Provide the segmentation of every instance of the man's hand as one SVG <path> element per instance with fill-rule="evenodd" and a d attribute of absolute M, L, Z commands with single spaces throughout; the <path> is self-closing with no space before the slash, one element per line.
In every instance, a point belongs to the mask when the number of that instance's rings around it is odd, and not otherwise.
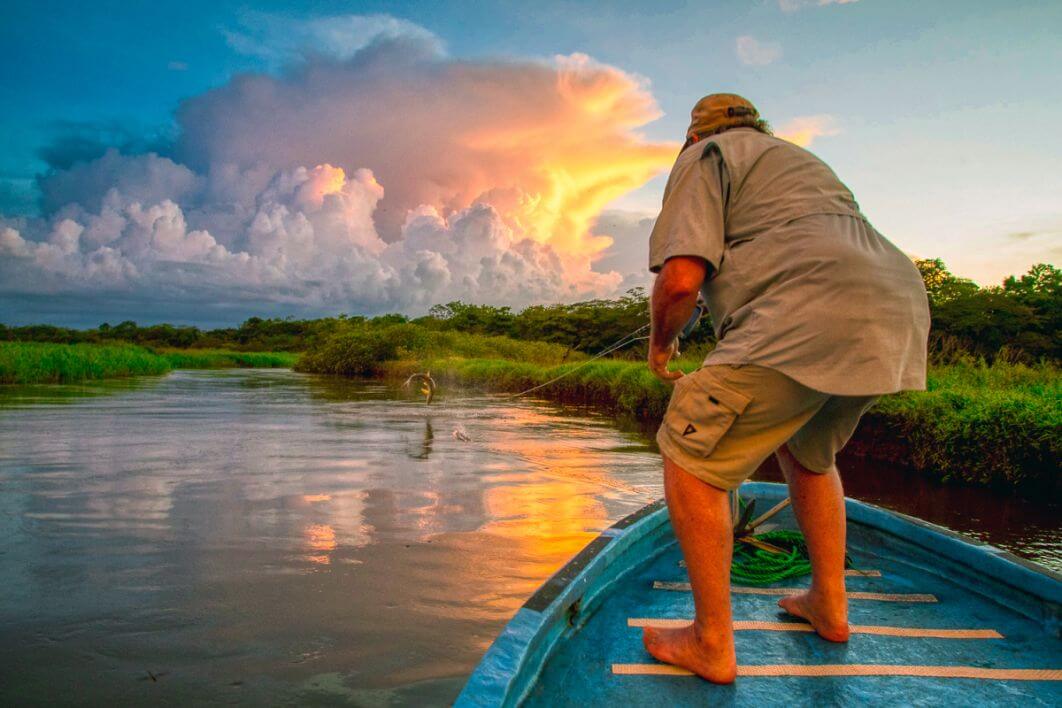
<path fill-rule="evenodd" d="M 694 311 L 699 291 L 708 271 L 708 264 L 703 258 L 686 256 L 674 256 L 665 262 L 655 282 L 651 300 L 651 327 L 649 345 L 648 366 L 653 374 L 666 383 L 671 384 L 684 375 L 680 372 L 668 370 L 669 361 L 677 354 L 677 338 Z"/>
<path fill-rule="evenodd" d="M 650 345 L 648 360 L 648 365 L 652 373 L 658 378 L 666 383 L 671 384 L 684 375 L 681 371 L 672 371 L 668 368 L 670 360 L 678 353 L 678 349 L 677 340 L 673 340 L 671 344 L 666 348 L 658 348 Z"/>

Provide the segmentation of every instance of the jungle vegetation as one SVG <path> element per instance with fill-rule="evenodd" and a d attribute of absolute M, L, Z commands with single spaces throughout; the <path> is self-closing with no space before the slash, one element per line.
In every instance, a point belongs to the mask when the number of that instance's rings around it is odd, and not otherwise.
<path fill-rule="evenodd" d="M 666 408 L 669 390 L 644 367 L 645 342 L 634 342 L 606 358 L 589 362 L 589 357 L 642 326 L 649 318 L 646 292 L 636 288 L 619 299 L 532 306 L 515 313 L 511 308 L 453 302 L 434 306 L 426 316 L 415 318 L 394 314 L 371 317 L 346 315 L 310 320 L 252 318 L 235 328 L 209 330 L 164 324 L 141 327 L 130 321 L 81 331 L 45 325 L 0 328 L 0 383 L 65 382 L 106 377 L 164 373 L 172 368 L 211 368 L 229 366 L 292 366 L 300 371 L 333 375 L 402 377 L 428 369 L 443 381 L 495 391 L 520 391 L 568 372 L 573 373 L 535 393 L 545 398 L 595 405 L 654 424 Z M 930 343 L 931 367 L 927 390 L 884 397 L 869 413 L 856 440 L 878 457 L 921 470 L 943 480 L 1057 491 L 1057 464 L 1062 455 L 1062 271 L 1043 263 L 996 286 L 984 288 L 950 273 L 940 260 L 916 261 L 927 289 L 933 321 Z M 692 371 L 714 344 L 710 323 L 703 323 L 685 343 L 681 367 Z"/>

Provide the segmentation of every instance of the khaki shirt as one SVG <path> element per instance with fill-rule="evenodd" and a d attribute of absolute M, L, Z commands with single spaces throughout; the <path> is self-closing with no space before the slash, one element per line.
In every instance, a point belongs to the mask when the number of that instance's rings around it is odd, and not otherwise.
<path fill-rule="evenodd" d="M 827 165 L 801 147 L 748 128 L 730 130 L 688 147 L 678 157 L 666 187 L 662 208 L 650 238 L 650 270 L 657 273 L 669 257 L 699 256 L 711 265 L 710 274 L 702 288 L 719 342 L 704 364 L 755 364 L 772 368 L 815 390 L 835 395 L 878 395 L 925 387 L 929 311 L 923 282 L 913 262 L 866 221 L 852 195 Z"/>

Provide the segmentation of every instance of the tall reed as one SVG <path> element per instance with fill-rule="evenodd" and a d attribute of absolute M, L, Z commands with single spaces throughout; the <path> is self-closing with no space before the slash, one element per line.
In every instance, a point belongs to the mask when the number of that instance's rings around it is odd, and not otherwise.
<path fill-rule="evenodd" d="M 132 345 L 49 344 L 45 343 L 0 342 L 0 383 L 7 384 L 51 383 L 66 383 L 87 380 L 144 375 L 166 374 L 172 367 L 165 358 L 140 347 Z"/>

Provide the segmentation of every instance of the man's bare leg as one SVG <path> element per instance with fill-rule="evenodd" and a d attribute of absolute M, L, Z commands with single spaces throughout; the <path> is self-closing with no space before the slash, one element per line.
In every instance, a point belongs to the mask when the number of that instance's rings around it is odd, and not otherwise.
<path fill-rule="evenodd" d="M 686 668 L 714 683 L 732 683 L 736 674 L 730 594 L 730 569 L 733 545 L 731 516 L 726 492 L 711 486 L 688 473 L 664 456 L 665 493 L 672 525 L 687 564 L 696 612 L 695 621 L 690 627 L 679 629 L 643 629 L 643 642 L 647 651 L 660 661 Z"/>
<path fill-rule="evenodd" d="M 812 472 L 801 466 L 784 444 L 775 454 L 787 480 L 795 516 L 806 540 L 812 567 L 812 582 L 809 591 L 784 598 L 778 604 L 788 613 L 806 619 L 822 637 L 830 641 L 845 642 L 849 637 L 844 577 L 846 538 L 846 518 L 842 485 L 836 468 L 825 474 Z"/>

